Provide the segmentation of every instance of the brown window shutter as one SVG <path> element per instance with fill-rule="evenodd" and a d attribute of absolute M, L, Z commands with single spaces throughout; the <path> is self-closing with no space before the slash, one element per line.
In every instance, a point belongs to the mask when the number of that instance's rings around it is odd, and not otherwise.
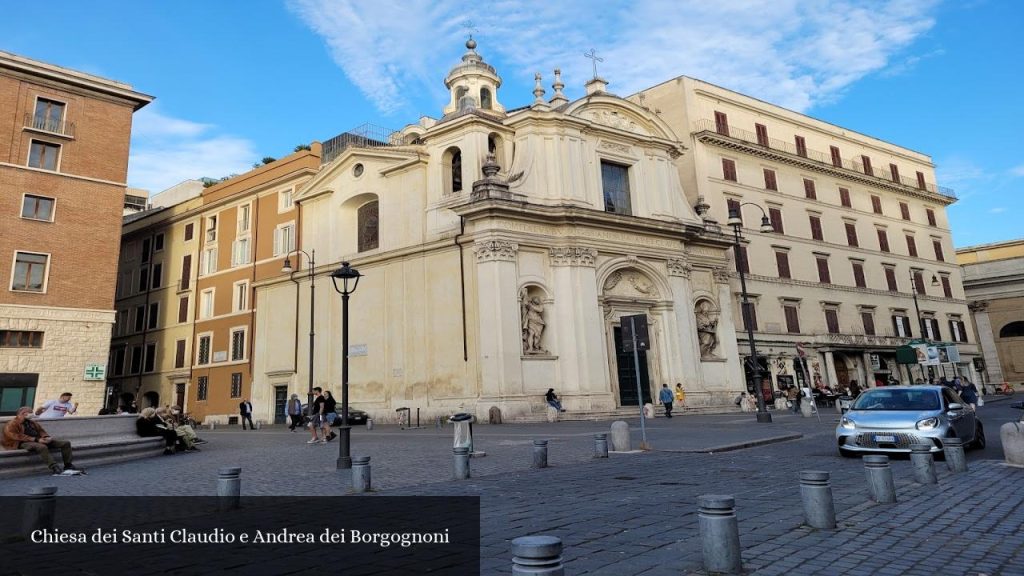
<path fill-rule="evenodd" d="M 925 288 L 922 271 L 914 271 L 913 276 L 916 293 L 920 295 L 925 295 Z"/>
<path fill-rule="evenodd" d="M 757 321 L 756 310 L 753 302 L 742 303 L 743 317 L 743 325 L 745 330 L 747 329 L 758 330 Z"/>
<path fill-rule="evenodd" d="M 189 297 L 185 296 L 187 297 L 180 298 L 179 300 L 178 323 L 186 323 L 188 320 L 188 311 Z"/>
<path fill-rule="evenodd" d="M 816 199 L 816 191 L 815 182 L 812 180 L 806 178 L 803 180 L 805 192 L 805 197 L 809 199 Z"/>
<path fill-rule="evenodd" d="M 183 368 L 185 363 L 186 340 L 178 340 L 176 343 L 175 361 L 174 368 Z"/>
<path fill-rule="evenodd" d="M 186 290 L 190 287 L 191 269 L 191 255 L 184 255 L 182 262 L 182 267 L 180 283 L 180 290 Z"/>
<path fill-rule="evenodd" d="M 791 279 L 791 274 L 788 259 L 788 254 L 785 252 L 776 252 L 776 258 L 779 278 Z"/>
<path fill-rule="evenodd" d="M 937 240 L 933 240 L 933 246 L 936 260 L 940 262 L 944 261 L 943 249 L 942 248 L 941 241 Z"/>
<path fill-rule="evenodd" d="M 925 176 L 923 172 L 919 171 L 916 172 L 918 188 L 925 191 L 926 187 Z"/>
<path fill-rule="evenodd" d="M 749 265 L 747 257 L 747 250 L 745 246 L 741 245 L 737 247 L 738 253 L 736 260 L 736 268 L 738 272 L 749 273 Z"/>
<path fill-rule="evenodd" d="M 876 214 L 882 214 L 882 209 L 880 197 L 872 194 L 871 198 L 873 211 Z"/>
<path fill-rule="evenodd" d="M 781 210 L 777 208 L 768 208 L 769 216 L 774 232 L 780 234 L 784 234 L 783 220 L 782 219 Z"/>
<path fill-rule="evenodd" d="M 933 227 L 937 226 L 936 222 L 936 218 L 934 210 L 930 209 L 926 209 L 927 220 L 929 225 Z"/>
<path fill-rule="evenodd" d="M 823 235 L 820 218 L 816 216 L 809 216 L 812 239 L 820 241 L 824 240 L 823 239 Z"/>
<path fill-rule="evenodd" d="M 890 252 L 890 248 L 889 245 L 886 231 L 882 229 L 878 229 L 877 231 L 879 246 L 880 251 L 886 252 Z"/>
<path fill-rule="evenodd" d="M 866 282 L 862 263 L 854 262 L 852 265 L 854 278 L 856 286 L 862 288 L 866 287 Z"/>
<path fill-rule="evenodd" d="M 838 320 L 837 311 L 832 309 L 826 309 L 825 312 L 827 327 L 829 333 L 834 334 L 839 333 L 839 325 Z"/>
<path fill-rule="evenodd" d="M 865 332 L 866 335 L 875 335 L 875 329 L 874 325 L 873 314 L 869 312 L 863 312 L 861 314 Z"/>
<path fill-rule="evenodd" d="M 965 321 L 958 321 L 958 323 L 962 340 L 960 341 L 965 343 L 969 342 L 968 335 L 966 331 L 965 325 Z"/>
<path fill-rule="evenodd" d="M 755 128 L 757 140 L 758 144 L 765 147 L 769 147 L 769 142 L 767 130 L 766 126 L 761 124 L 755 124 Z"/>
<path fill-rule="evenodd" d="M 729 128 L 728 124 L 727 115 L 721 112 L 715 111 L 716 132 L 725 136 L 729 136 Z"/>
<path fill-rule="evenodd" d="M 909 204 L 902 202 L 900 202 L 900 206 L 901 216 L 904 220 L 911 220 L 909 209 Z"/>
<path fill-rule="evenodd" d="M 852 247 L 859 247 L 855 224 L 850 222 L 846 222 L 845 227 L 848 245 Z"/>
<path fill-rule="evenodd" d="M 941 280 L 943 291 L 944 296 L 947 298 L 953 298 L 952 293 L 950 281 L 948 276 L 941 276 Z"/>
<path fill-rule="evenodd" d="M 863 167 L 863 170 L 866 175 L 873 176 L 873 171 L 870 157 L 862 154 L 861 158 Z"/>
<path fill-rule="evenodd" d="M 895 273 L 895 269 L 890 267 L 885 267 L 885 273 L 887 284 L 888 290 L 891 292 L 898 292 L 898 286 Z"/>
<path fill-rule="evenodd" d="M 845 188 L 839 188 L 840 199 L 842 207 L 852 207 L 849 190 Z"/>
<path fill-rule="evenodd" d="M 732 160 L 723 158 L 722 161 L 723 175 L 723 179 L 730 181 L 737 182 L 737 176 L 735 162 Z"/>
<path fill-rule="evenodd" d="M 763 169 L 765 184 L 765 188 L 768 190 L 772 190 L 776 191 L 778 190 L 775 171 L 770 169 Z"/>
<path fill-rule="evenodd" d="M 800 136 L 795 136 L 795 143 L 796 147 L 797 155 L 803 157 L 807 157 L 807 152 L 806 143 L 804 137 Z"/>
<path fill-rule="evenodd" d="M 913 236 L 907 235 L 906 239 L 908 250 L 909 255 L 913 257 L 917 257 L 918 253 L 916 248 L 916 244 L 915 240 Z"/>
<path fill-rule="evenodd" d="M 194 232 L 194 223 L 187 223 L 184 228 L 184 241 L 188 241 L 192 240 Z"/>
<path fill-rule="evenodd" d="M 901 180 L 898 167 L 897 165 L 891 163 L 889 164 L 892 180 L 895 183 L 901 183 Z"/>
<path fill-rule="evenodd" d="M 798 312 L 797 306 L 788 305 L 784 307 L 785 317 L 788 333 L 799 333 L 800 331 Z"/>
<path fill-rule="evenodd" d="M 823 258 L 819 257 L 817 260 L 817 270 L 818 268 L 819 281 L 824 284 L 831 284 L 830 271 L 829 272 L 828 262 L 827 258 Z"/>

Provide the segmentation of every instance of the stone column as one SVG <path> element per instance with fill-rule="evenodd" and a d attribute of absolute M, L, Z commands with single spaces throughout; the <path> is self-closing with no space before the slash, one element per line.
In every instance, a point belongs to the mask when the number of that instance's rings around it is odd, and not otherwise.
<path fill-rule="evenodd" d="M 835 368 L 835 362 L 833 352 L 829 351 L 823 353 L 825 360 L 825 374 L 826 384 L 835 388 L 838 384 L 838 379 Z M 813 381 L 809 384 L 813 389 Z M 813 373 L 812 378 L 813 380 Z"/>
<path fill-rule="evenodd" d="M 497 397 L 522 393 L 523 385 L 521 361 L 522 347 L 521 322 L 517 289 L 517 258 L 518 244 L 503 240 L 483 240 L 475 243 L 474 247 L 477 263 L 478 314 L 477 318 L 480 348 L 481 388 L 482 396 Z"/>
<path fill-rule="evenodd" d="M 874 380 L 874 372 L 871 365 L 870 353 L 866 351 L 862 353 L 863 373 L 863 380 L 859 382 L 862 388 L 866 388 L 873 384 Z"/>
<path fill-rule="evenodd" d="M 552 268 L 555 313 L 549 326 L 555 332 L 561 387 L 564 392 L 608 393 L 610 389 L 603 337 L 604 331 L 598 298 L 595 262 L 597 251 L 587 247 L 557 247 L 551 249 L 549 255 Z"/>
<path fill-rule="evenodd" d="M 1001 383 L 1004 378 L 999 360 L 997 348 L 994 339 L 990 319 L 986 309 L 987 303 L 983 306 L 977 306 L 972 310 L 974 322 L 977 330 L 978 341 L 986 367 L 985 371 L 988 384 Z M 972 373 L 971 381 L 976 379 Z"/>
<path fill-rule="evenodd" d="M 672 361 L 668 384 L 674 389 L 675 382 L 683 382 L 685 389 L 692 383 L 702 389 L 704 384 L 703 371 L 698 369 L 700 362 L 699 340 L 692 306 L 693 294 L 690 279 L 691 267 L 684 259 L 669 259 L 667 263 L 669 285 L 672 291 L 671 298 L 674 302 L 675 333 L 673 333 L 675 353 L 671 355 Z"/>
<path fill-rule="evenodd" d="M 733 313 L 732 308 L 734 303 L 733 292 L 729 282 L 729 271 L 724 268 L 714 270 L 714 277 L 718 290 L 718 304 L 720 308 L 719 319 L 719 351 L 718 356 L 728 359 L 730 378 L 730 383 L 735 383 L 733 390 L 746 390 L 746 379 L 741 358 L 745 355 L 749 355 L 749 348 L 740 348 L 738 337 L 746 347 L 747 337 L 741 320 L 734 324 L 733 319 L 742 317 Z M 759 356 L 765 356 L 767 351 L 762 345 L 755 341 Z"/>

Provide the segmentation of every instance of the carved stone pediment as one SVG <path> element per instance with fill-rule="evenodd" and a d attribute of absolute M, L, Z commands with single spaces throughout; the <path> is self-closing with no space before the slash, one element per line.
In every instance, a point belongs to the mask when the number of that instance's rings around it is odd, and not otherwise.
<path fill-rule="evenodd" d="M 633 115 L 623 110 L 598 109 L 596 110 L 590 110 L 584 113 L 584 117 L 598 124 L 614 128 L 644 135 L 650 135 L 650 131 L 644 126 L 643 120 L 633 117 Z"/>
<path fill-rule="evenodd" d="M 645 299 L 657 299 L 661 297 L 660 292 L 648 276 L 639 271 L 631 269 L 624 269 L 612 273 L 605 282 L 603 291 L 605 296 L 614 296 L 626 298 Z"/>

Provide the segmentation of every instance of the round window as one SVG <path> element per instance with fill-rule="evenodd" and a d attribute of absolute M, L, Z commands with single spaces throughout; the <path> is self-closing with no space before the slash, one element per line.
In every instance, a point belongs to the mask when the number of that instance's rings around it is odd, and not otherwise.
<path fill-rule="evenodd" d="M 353 169 L 353 173 L 355 177 L 359 177 L 363 174 L 364 170 L 364 168 L 363 164 L 359 163 L 355 165 Z"/>

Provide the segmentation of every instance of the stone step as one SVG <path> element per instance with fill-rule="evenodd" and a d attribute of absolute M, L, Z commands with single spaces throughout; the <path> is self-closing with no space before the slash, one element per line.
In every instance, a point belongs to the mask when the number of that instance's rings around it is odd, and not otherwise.
<path fill-rule="evenodd" d="M 575 411 L 568 411 L 559 414 L 558 421 L 599 421 L 638 418 L 639 413 L 639 407 L 626 407 L 613 410 Z M 706 406 L 682 409 L 677 408 L 673 409 L 673 415 L 684 417 L 688 414 L 710 414 L 737 413 L 741 411 L 734 405 L 720 405 L 716 406 Z M 547 412 L 535 412 L 530 414 L 513 419 L 509 423 L 538 423 L 547 422 Z M 656 417 L 664 417 L 664 407 L 659 404 L 656 408 Z"/>

